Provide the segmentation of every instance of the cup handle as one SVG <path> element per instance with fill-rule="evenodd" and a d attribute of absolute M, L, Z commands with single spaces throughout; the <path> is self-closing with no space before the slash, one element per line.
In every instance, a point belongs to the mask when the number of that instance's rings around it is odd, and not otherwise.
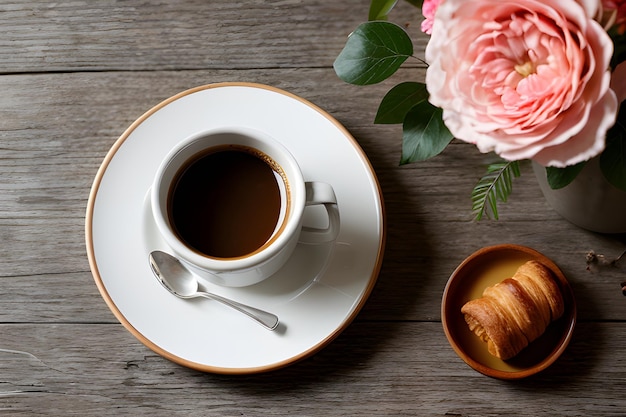
<path fill-rule="evenodd" d="M 319 228 L 303 226 L 300 235 L 299 241 L 303 243 L 317 244 L 329 242 L 335 240 L 339 234 L 340 222 L 339 212 L 336 197 L 333 189 L 331 185 L 323 182 L 305 182 L 306 194 L 306 206 L 319 205 L 324 205 L 328 216 L 328 226 L 325 228 Z"/>

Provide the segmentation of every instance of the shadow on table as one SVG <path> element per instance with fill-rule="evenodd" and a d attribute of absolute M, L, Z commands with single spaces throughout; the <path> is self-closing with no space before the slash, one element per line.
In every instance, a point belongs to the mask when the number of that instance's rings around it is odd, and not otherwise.
<path fill-rule="evenodd" d="M 303 390 L 309 386 L 335 380 L 340 375 L 343 380 L 349 380 L 352 373 L 356 379 L 362 370 L 377 372 L 370 362 L 381 350 L 387 339 L 394 337 L 400 325 L 408 320 L 417 320 L 419 315 L 415 311 L 428 295 L 424 290 L 429 279 L 433 279 L 433 259 L 430 239 L 426 236 L 422 220 L 416 211 L 416 190 L 408 191 L 402 182 L 401 170 L 389 169 L 377 173 L 383 192 L 386 216 L 386 243 L 384 259 L 377 283 L 366 304 L 353 323 L 331 343 L 312 356 L 282 369 L 261 374 L 240 377 L 210 376 L 211 381 L 224 378 L 224 382 L 252 396 L 261 396 L 279 390 L 283 393 Z M 435 311 L 432 320 L 438 321 L 439 311 Z"/>
<path fill-rule="evenodd" d="M 531 377 L 517 381 L 512 381 L 512 386 L 522 388 L 529 391 L 534 391 L 549 388 L 554 390 L 560 388 L 569 391 L 572 385 L 576 386 L 587 377 L 597 371 L 602 356 L 606 354 L 607 334 L 607 328 L 595 321 L 586 321 L 580 318 L 580 308 L 579 309 L 578 320 L 570 343 L 559 359 L 544 371 Z M 580 302 L 585 301 L 585 311 L 592 317 L 599 317 L 599 313 L 593 300 L 583 300 L 583 294 L 587 294 L 582 283 L 576 282 L 577 303 L 580 307 Z"/>

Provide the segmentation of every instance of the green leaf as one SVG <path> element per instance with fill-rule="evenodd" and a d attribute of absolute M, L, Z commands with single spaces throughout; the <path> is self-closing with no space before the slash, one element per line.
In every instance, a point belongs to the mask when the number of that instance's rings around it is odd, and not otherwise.
<path fill-rule="evenodd" d="M 375 119 L 375 124 L 395 124 L 402 123 L 410 109 L 422 102 L 428 99 L 428 94 L 425 83 L 413 82 L 404 82 L 393 87 L 384 97 L 378 109 Z"/>
<path fill-rule="evenodd" d="M 605 177 L 612 185 L 621 190 L 626 191 L 626 127 L 622 124 L 621 120 L 626 110 L 622 104 L 617 122 L 607 133 L 607 141 L 605 149 L 600 157 L 600 167 Z"/>
<path fill-rule="evenodd" d="M 378 21 L 363 23 L 349 36 L 345 46 L 334 62 L 334 69 L 339 78 L 348 83 L 358 85 L 374 84 L 383 81 L 392 75 L 413 52 L 412 41 L 404 29 L 394 23 Z"/>
<path fill-rule="evenodd" d="M 432 105 L 428 101 L 424 100 L 412 108 L 406 115 L 403 125 L 403 140 L 401 164 L 405 164 L 413 162 L 426 160 L 437 155 L 443 151 L 453 138 L 453 136 L 443 122 L 441 109 Z"/>
<path fill-rule="evenodd" d="M 564 187 L 573 181 L 583 168 L 586 162 L 582 162 L 580 163 L 562 168 L 552 167 L 546 167 L 547 182 L 552 189 L 559 189 Z"/>
<path fill-rule="evenodd" d="M 615 67 L 626 60 L 626 33 L 620 33 L 616 26 L 615 26 L 608 31 L 608 32 L 613 42 L 614 49 L 610 65 L 613 70 Z"/>
<path fill-rule="evenodd" d="M 398 1 L 396 0 L 371 0 L 370 5 L 368 19 L 369 21 L 382 20 L 386 20 L 389 13 Z"/>
<path fill-rule="evenodd" d="M 497 201 L 506 202 L 512 191 L 512 179 L 520 176 L 519 161 L 504 161 L 498 163 L 492 164 L 487 167 L 487 172 L 479 181 L 472 191 L 472 210 L 476 221 L 480 221 L 484 216 L 490 217 L 490 213 L 497 221 L 498 217 Z"/>
<path fill-rule="evenodd" d="M 607 132 L 606 147 L 600 157 L 600 167 L 606 179 L 614 186 L 622 190 L 626 191 L 626 128 L 625 124 L 626 118 L 626 106 L 622 105 L 620 108 L 615 125 Z"/>

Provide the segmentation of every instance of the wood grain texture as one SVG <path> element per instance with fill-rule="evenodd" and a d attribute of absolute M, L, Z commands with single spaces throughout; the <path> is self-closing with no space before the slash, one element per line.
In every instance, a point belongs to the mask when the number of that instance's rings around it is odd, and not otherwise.
<path fill-rule="evenodd" d="M 80 1 L 51 3 L 46 1 L 18 2 L 5 2 L 0 8 L 3 23 L 0 34 L 3 44 L 0 53 L 0 71 L 8 73 L 62 71 L 134 71 L 220 69 L 327 67 L 331 65 L 349 33 L 367 17 L 368 2 L 354 0 L 342 2 L 287 0 L 267 1 L 263 0 L 231 1 L 155 1 L 151 2 L 98 0 L 93 2 Z M 413 23 L 412 31 L 416 38 L 420 35 L 417 10 L 405 4 L 400 4 L 398 14 L 402 23 Z"/>
<path fill-rule="evenodd" d="M 4 350 L 0 351 L 1 390 L 0 410 L 9 411 L 11 415 L 45 416 L 122 415 L 192 416 L 197 415 L 267 415 L 348 416 L 363 414 L 375 416 L 446 415 L 480 416 L 537 415 L 623 415 L 624 357 L 603 355 L 608 350 L 619 350 L 626 341 L 624 323 L 581 324 L 567 352 L 552 366 L 539 377 L 513 382 L 499 381 L 480 375 L 461 362 L 451 349 L 442 349 L 446 341 L 439 324 L 405 322 L 392 324 L 357 322 L 326 349 L 309 359 L 281 370 L 262 375 L 233 377 L 206 374 L 180 367 L 140 347 L 120 325 L 2 325 Z M 32 347 L 23 351 L 25 344 Z"/>
<path fill-rule="evenodd" d="M 601 235 L 581 230 L 562 219 L 544 202 L 529 165 L 525 165 L 509 203 L 501 206 L 500 221 L 472 221 L 470 191 L 493 157 L 478 153 L 473 146 L 455 141 L 442 155 L 423 163 L 399 166 L 401 127 L 372 124 L 378 103 L 391 86 L 403 80 L 423 80 L 424 72 L 417 60 L 380 86 L 350 87 L 337 78 L 331 65 L 350 32 L 367 17 L 368 1 L 329 2 L 321 0 L 163 2 L 104 1 L 86 2 L 4 2 L 0 7 L 0 242 L 0 415 L 49 416 L 121 415 L 180 416 L 215 415 L 231 416 L 426 415 L 480 416 L 529 415 L 625 415 L 626 369 L 626 301 L 619 284 L 626 279 L 626 260 L 614 266 L 586 264 L 589 250 L 613 259 L 625 250 L 626 236 Z M 231 377 L 199 373 L 168 362 L 142 345 L 119 324 L 100 296 L 89 271 L 84 240 L 85 209 L 92 182 L 108 150 L 132 122 L 161 101 L 188 88 L 221 81 L 248 81 L 268 84 L 293 92 L 327 110 L 350 130 L 371 161 L 382 187 L 387 221 L 387 243 L 381 272 L 374 291 L 354 323 L 335 341 L 314 356 L 282 370 L 262 375 Z M 532 247 L 552 258 L 564 271 L 575 291 L 580 319 L 572 343 L 560 360 L 543 373 L 526 381 L 502 382 L 479 375 L 461 361 L 447 343 L 440 324 L 441 297 L 449 275 L 464 258 L 482 246 L 511 242 Z M 421 54 L 427 38 L 419 34 L 419 11 L 401 2 L 392 17 L 407 28 L 416 41 L 416 56 Z"/>

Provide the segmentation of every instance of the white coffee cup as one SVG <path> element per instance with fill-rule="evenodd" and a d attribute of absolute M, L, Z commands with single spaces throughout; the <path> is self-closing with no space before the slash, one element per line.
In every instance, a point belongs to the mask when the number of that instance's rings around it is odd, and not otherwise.
<path fill-rule="evenodd" d="M 298 242 L 317 244 L 334 241 L 339 233 L 339 215 L 335 193 L 331 185 L 323 182 L 309 181 L 305 182 L 296 160 L 284 146 L 263 132 L 241 127 L 231 127 L 197 133 L 184 140 L 168 153 L 158 169 L 151 190 L 151 203 L 153 216 L 160 234 L 176 256 L 192 271 L 208 281 L 222 286 L 239 287 L 255 284 L 271 276 L 281 268 L 290 257 Z M 245 153 L 254 159 L 263 161 L 272 171 L 276 180 L 277 194 L 272 185 L 272 196 L 279 195 L 279 210 L 270 216 L 277 219 L 270 229 L 271 235 L 252 250 L 230 255 L 211 253 L 192 243 L 192 234 L 197 234 L 199 242 L 209 236 L 218 237 L 216 245 L 232 240 L 234 246 L 249 236 L 247 231 L 232 232 L 227 228 L 214 235 L 209 232 L 194 233 L 204 227 L 212 231 L 200 216 L 181 215 L 179 221 L 175 215 L 177 204 L 184 206 L 185 201 L 174 200 L 174 193 L 177 187 L 183 188 L 181 171 L 187 172 L 193 161 L 203 156 L 216 154 L 226 150 Z M 328 215 L 328 225 L 324 228 L 303 227 L 303 216 L 306 206 L 323 204 Z M 239 183 L 234 185 L 218 185 L 219 192 L 229 194 L 237 188 L 240 197 L 252 198 L 253 190 L 241 191 Z M 191 195 L 209 195 L 203 188 L 206 184 L 220 184 L 220 179 L 193 185 Z M 258 216 L 249 214 L 239 218 L 233 218 L 234 229 Z M 207 211 L 219 211 L 221 202 L 206 198 Z M 223 210 L 223 217 L 239 211 L 242 206 L 234 209 L 230 207 Z M 264 195 L 256 199 L 260 209 L 266 203 Z M 224 173 L 236 165 L 224 161 Z M 244 184 L 244 190 L 253 186 L 255 180 Z M 246 208 L 256 210 L 258 206 L 247 204 Z M 183 225 L 191 231 L 186 238 Z M 221 226 L 229 222 L 219 220 L 216 225 Z M 240 175 L 227 175 L 231 179 Z M 227 154 L 220 154 L 219 159 Z M 212 162 L 205 162 L 210 167 Z M 269 230 L 267 225 L 260 225 Z"/>

